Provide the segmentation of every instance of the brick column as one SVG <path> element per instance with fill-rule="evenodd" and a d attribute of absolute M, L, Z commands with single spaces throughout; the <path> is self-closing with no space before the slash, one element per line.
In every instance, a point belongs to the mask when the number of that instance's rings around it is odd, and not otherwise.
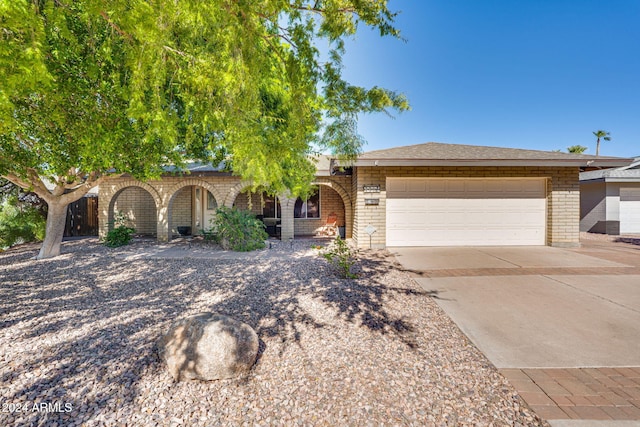
<path fill-rule="evenodd" d="M 281 208 L 281 240 L 285 241 L 290 240 L 294 238 L 294 210 L 296 199 L 291 197 L 288 194 L 284 195 L 278 195 L 279 199 Z"/>
<path fill-rule="evenodd" d="M 168 214 L 169 210 L 167 205 L 165 204 L 169 202 L 165 200 L 158 210 L 157 223 L 157 240 L 163 242 L 169 241 L 170 237 L 169 223 L 168 218 Z"/>
<path fill-rule="evenodd" d="M 111 201 L 112 196 L 111 192 L 106 190 L 107 184 L 105 183 L 100 186 L 98 190 L 99 200 L 98 204 L 99 210 L 99 231 L 98 233 L 100 238 L 105 238 L 108 232 L 109 208 Z"/>

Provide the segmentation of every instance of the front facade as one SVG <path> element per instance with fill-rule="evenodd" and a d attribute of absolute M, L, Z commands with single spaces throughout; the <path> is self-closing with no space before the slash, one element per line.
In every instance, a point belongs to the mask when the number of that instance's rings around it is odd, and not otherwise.
<path fill-rule="evenodd" d="M 344 229 L 345 237 L 351 237 L 352 203 L 349 192 L 342 186 L 350 183 L 349 177 L 317 177 L 315 183 L 319 189 L 314 197 L 315 205 L 310 201 L 301 201 L 283 194 L 270 204 L 268 195 L 248 192 L 250 185 L 231 175 L 217 172 L 193 173 L 185 177 L 168 176 L 156 181 L 141 182 L 128 176 L 112 179 L 100 185 L 100 234 L 105 235 L 112 225 L 117 213 L 125 215 L 130 225 L 140 234 L 155 236 L 162 241 L 168 241 L 184 232 L 187 226 L 186 234 L 195 235 L 210 227 L 210 221 L 217 207 L 224 206 L 250 210 L 264 220 L 266 225 L 270 220 L 277 226 L 277 235 L 283 239 L 313 235 L 325 224 L 329 215 L 334 214 L 337 219 L 337 226 Z"/>
<path fill-rule="evenodd" d="M 335 162 L 326 159 L 318 165 L 317 194 L 305 202 L 283 194 L 276 198 L 248 192 L 249 185 L 238 178 L 209 168 L 195 168 L 187 176 L 167 176 L 158 181 L 140 182 L 126 176 L 110 180 L 100 186 L 100 234 L 106 234 L 117 211 L 125 214 L 139 233 L 153 235 L 164 242 L 178 235 L 178 227 L 188 227 L 191 235 L 206 227 L 216 207 L 221 205 L 251 210 L 268 224 L 273 224 L 282 239 L 316 235 L 329 220 L 335 221 L 345 236 L 354 240 L 358 247 L 425 246 L 451 246 L 534 245 L 575 246 L 579 244 L 580 203 L 579 168 L 595 162 L 605 167 L 625 165 L 629 160 L 537 151 L 429 143 L 366 153 L 345 168 L 338 168 Z"/>

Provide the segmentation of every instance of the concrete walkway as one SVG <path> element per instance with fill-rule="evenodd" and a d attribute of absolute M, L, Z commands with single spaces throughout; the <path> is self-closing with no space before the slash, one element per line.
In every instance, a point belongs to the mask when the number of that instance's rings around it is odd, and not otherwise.
<path fill-rule="evenodd" d="M 187 239 L 174 239 L 171 243 L 159 244 L 154 243 L 142 248 L 138 247 L 134 248 L 124 247 L 120 248 L 117 257 L 130 261 L 138 259 L 210 259 L 214 260 L 271 259 L 288 259 L 318 256 L 318 247 L 325 247 L 332 240 L 326 239 L 313 239 L 299 239 L 291 241 L 269 240 L 265 249 L 247 252 L 226 251 L 221 249 L 216 245 L 198 241 L 192 242 Z"/>
<path fill-rule="evenodd" d="M 546 247 L 446 248 L 395 248 L 389 249 L 425 290 L 434 294 L 437 302 L 443 309 L 514 385 L 526 402 L 541 416 L 557 426 L 621 425 L 624 420 L 640 426 L 640 246 L 620 243 L 586 241 L 583 247 L 569 250 Z"/>

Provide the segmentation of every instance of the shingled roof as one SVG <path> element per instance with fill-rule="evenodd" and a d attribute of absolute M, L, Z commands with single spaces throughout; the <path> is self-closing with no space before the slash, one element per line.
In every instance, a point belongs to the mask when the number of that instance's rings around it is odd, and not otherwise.
<path fill-rule="evenodd" d="M 599 170 L 594 170 L 580 173 L 580 181 L 604 181 L 615 182 L 613 181 L 623 182 L 627 181 L 640 182 L 640 157 L 638 157 L 630 165 L 618 168 L 614 168 Z"/>
<path fill-rule="evenodd" d="M 452 144 L 431 142 L 427 143 L 367 152 L 358 157 L 355 166 L 427 166 L 434 165 L 520 166 L 593 166 L 612 167 L 628 165 L 634 159 L 545 151 L 507 148 Z"/>

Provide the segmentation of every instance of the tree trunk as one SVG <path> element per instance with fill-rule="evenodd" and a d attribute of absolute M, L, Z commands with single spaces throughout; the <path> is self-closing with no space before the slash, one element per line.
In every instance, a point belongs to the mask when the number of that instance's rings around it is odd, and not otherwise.
<path fill-rule="evenodd" d="M 46 225 L 46 235 L 39 253 L 36 259 L 44 259 L 54 257 L 60 255 L 60 248 L 64 232 L 67 212 L 67 203 L 64 201 L 58 200 L 48 201 L 48 211 Z"/>

